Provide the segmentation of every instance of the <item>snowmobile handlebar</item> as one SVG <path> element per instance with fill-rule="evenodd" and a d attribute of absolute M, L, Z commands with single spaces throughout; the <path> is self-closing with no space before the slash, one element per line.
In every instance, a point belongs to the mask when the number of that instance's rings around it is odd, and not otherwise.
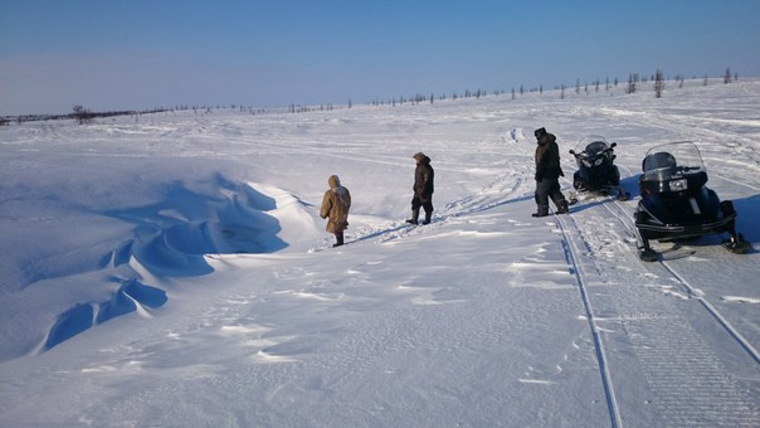
<path fill-rule="evenodd" d="M 613 149 L 617 146 L 617 142 L 612 142 L 609 146 L 600 152 L 595 153 L 595 155 L 603 155 L 613 151 Z M 583 152 L 578 153 L 573 150 L 574 149 L 570 149 L 569 152 L 572 155 L 577 158 L 587 157 L 587 155 L 584 150 Z"/>

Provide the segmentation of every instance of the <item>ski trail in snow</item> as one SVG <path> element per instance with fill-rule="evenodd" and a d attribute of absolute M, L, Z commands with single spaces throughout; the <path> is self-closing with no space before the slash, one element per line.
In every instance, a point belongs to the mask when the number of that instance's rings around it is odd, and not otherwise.
<path fill-rule="evenodd" d="M 710 174 L 713 176 L 740 186 L 745 187 L 753 191 L 760 192 L 760 186 L 753 185 L 730 178 L 720 174 Z"/>

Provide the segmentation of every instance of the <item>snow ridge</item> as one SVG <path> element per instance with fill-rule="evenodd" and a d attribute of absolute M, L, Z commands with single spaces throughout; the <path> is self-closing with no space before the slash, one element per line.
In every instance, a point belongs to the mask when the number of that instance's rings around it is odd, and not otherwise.
<path fill-rule="evenodd" d="M 134 236 L 109 253 L 103 255 L 96 271 L 108 277 L 107 281 L 116 284 L 116 288 L 106 300 L 80 302 L 56 316 L 33 353 L 44 352 L 89 329 L 117 317 L 134 312 L 149 318 L 151 311 L 165 305 L 169 299 L 165 286 L 171 278 L 208 275 L 214 271 L 205 258 L 207 254 L 264 253 L 279 251 L 288 245 L 277 236 L 281 229 L 277 218 L 269 214 L 278 208 L 276 201 L 255 189 L 255 184 L 234 185 L 219 177 L 218 197 L 207 197 L 191 191 L 178 182 L 167 189 L 165 200 L 146 206 L 107 212 L 105 214 L 134 224 Z M 305 229 L 301 227 L 291 229 L 295 234 Z M 284 196 L 279 195 L 281 204 Z"/>

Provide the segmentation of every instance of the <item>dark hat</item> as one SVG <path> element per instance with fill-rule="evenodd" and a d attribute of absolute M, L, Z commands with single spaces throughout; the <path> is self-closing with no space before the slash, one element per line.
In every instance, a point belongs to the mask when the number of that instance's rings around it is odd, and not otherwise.
<path fill-rule="evenodd" d="M 412 156 L 414 157 L 413 158 L 418 160 L 422 160 L 427 157 L 426 156 L 423 152 L 418 152 Z"/>
<path fill-rule="evenodd" d="M 534 134 L 536 138 L 540 138 L 542 136 L 547 134 L 547 132 L 545 128 L 543 127 L 540 128 L 535 130 L 534 133 Z"/>

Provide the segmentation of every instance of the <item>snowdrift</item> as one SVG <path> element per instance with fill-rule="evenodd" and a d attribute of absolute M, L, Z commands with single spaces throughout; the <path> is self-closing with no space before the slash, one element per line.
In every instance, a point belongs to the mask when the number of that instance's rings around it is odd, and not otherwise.
<path fill-rule="evenodd" d="M 13 313 L 6 315 L 2 329 L 5 336 L 17 337 L 18 341 L 4 341 L 0 348 L 0 361 L 16 357 L 33 349 L 35 353 L 44 352 L 88 329 L 120 316 L 136 313 L 149 318 L 152 311 L 168 303 L 170 294 L 166 287 L 173 278 L 207 275 L 214 271 L 205 258 L 208 254 L 269 253 L 285 249 L 289 244 L 278 236 L 282 231 L 281 222 L 287 222 L 290 234 L 313 234 L 316 227 L 311 217 L 303 211 L 305 206 L 286 191 L 267 186 L 277 197 L 269 196 L 256 189 L 255 183 L 236 184 L 219 175 L 215 175 L 213 192 L 200 193 L 192 190 L 181 182 L 169 183 L 160 192 L 164 199 L 147 205 L 95 213 L 82 213 L 85 217 L 104 216 L 128 223 L 132 236 L 123 236 L 113 249 L 108 250 L 109 241 L 96 243 L 91 249 L 50 257 L 47 262 L 36 262 L 38 269 L 27 269 L 21 288 L 49 287 L 52 282 L 80 283 L 80 288 L 67 298 L 77 300 L 57 315 L 50 314 L 50 307 L 28 320 L 32 323 L 21 332 L 11 332 L 20 327 Z M 66 298 L 59 298 L 57 306 L 66 305 Z M 52 317 L 52 322 L 45 327 L 44 317 Z M 81 224 L 74 232 L 93 225 Z M 16 294 L 5 294 L 11 302 Z"/>

